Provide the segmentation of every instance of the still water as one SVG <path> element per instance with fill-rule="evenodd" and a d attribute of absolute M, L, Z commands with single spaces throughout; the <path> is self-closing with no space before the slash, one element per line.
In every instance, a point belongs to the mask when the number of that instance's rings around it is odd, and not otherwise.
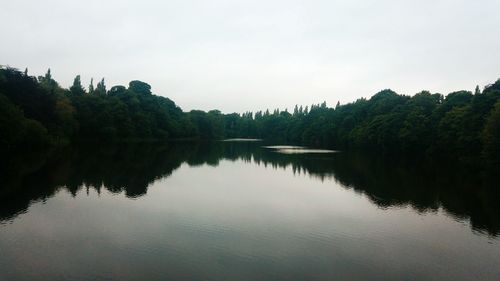
<path fill-rule="evenodd" d="M 463 171 L 447 171 L 442 168 L 357 153 L 280 153 L 259 143 L 221 143 L 74 147 L 53 151 L 3 157 L 0 177 L 0 280 L 500 280 L 500 197 L 495 180 L 482 175 L 472 176 Z"/>

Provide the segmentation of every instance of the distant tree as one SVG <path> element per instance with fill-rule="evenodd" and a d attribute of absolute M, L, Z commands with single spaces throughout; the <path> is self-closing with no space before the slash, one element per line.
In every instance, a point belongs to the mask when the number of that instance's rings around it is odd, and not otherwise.
<path fill-rule="evenodd" d="M 72 94 L 76 95 L 81 96 L 85 94 L 85 90 L 81 83 L 80 75 L 77 75 L 74 79 L 73 84 L 69 89 Z"/>
<path fill-rule="evenodd" d="M 48 90 L 53 91 L 58 87 L 58 83 L 54 80 L 52 78 L 51 72 L 50 68 L 49 68 L 44 76 L 39 76 L 38 79 L 42 87 L 43 87 Z"/>
<path fill-rule="evenodd" d="M 486 121 L 484 129 L 482 133 L 482 139 L 484 147 L 483 150 L 483 156 L 489 164 L 500 165 L 500 99 L 496 103 L 494 108 L 489 116 Z"/>
<path fill-rule="evenodd" d="M 119 85 L 118 86 L 114 86 L 109 90 L 108 94 L 111 95 L 118 95 L 123 94 L 127 91 L 126 87 Z"/>
<path fill-rule="evenodd" d="M 48 142 L 48 137 L 47 130 L 37 121 L 25 117 L 21 109 L 15 106 L 8 98 L 1 94 L 0 95 L 0 144 L 7 147 L 22 143 L 34 143 L 43 144 Z"/>
<path fill-rule="evenodd" d="M 479 86 L 477 85 L 475 89 L 475 90 L 474 94 L 477 95 L 481 94 L 481 92 Z"/>
<path fill-rule="evenodd" d="M 151 86 L 148 84 L 144 82 L 136 80 L 129 82 L 129 90 L 139 94 L 143 94 L 150 95 L 151 93 Z"/>
<path fill-rule="evenodd" d="M 52 80 L 51 70 L 50 67 L 47 71 L 47 72 L 44 77 L 45 80 Z"/>
<path fill-rule="evenodd" d="M 92 77 L 91 80 L 89 87 L 89 94 L 93 94 L 95 89 L 94 90 L 93 79 Z"/>
<path fill-rule="evenodd" d="M 106 95 L 107 92 L 104 79 L 103 77 L 102 79 L 98 84 L 97 82 L 96 88 L 94 92 L 94 94 L 101 95 Z"/>

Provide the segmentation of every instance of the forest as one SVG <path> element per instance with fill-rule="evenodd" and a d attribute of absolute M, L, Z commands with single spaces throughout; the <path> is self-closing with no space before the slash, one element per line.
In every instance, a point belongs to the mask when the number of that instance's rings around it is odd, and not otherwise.
<path fill-rule="evenodd" d="M 500 80 L 481 89 L 477 86 L 474 92 L 463 90 L 450 93 L 446 95 L 424 91 L 411 96 L 398 94 L 390 89 L 382 90 L 368 99 L 362 98 L 350 103 L 328 107 L 325 102 L 308 106 L 296 106 L 292 111 L 276 109 L 254 112 L 224 114 L 218 110 L 185 112 L 170 99 L 153 94 L 150 85 L 141 81 L 131 81 L 128 86 L 117 85 L 108 89 L 103 78 L 95 84 L 92 80 L 87 88 L 82 85 L 80 76 L 76 76 L 70 89 L 63 88 L 53 79 L 49 68 L 46 75 L 35 77 L 11 67 L 0 67 L 0 145 L 2 150 L 23 146 L 41 147 L 83 142 L 121 142 L 160 141 L 186 139 L 201 140 L 218 140 L 228 138 L 259 138 L 268 141 L 332 148 L 340 150 L 355 149 L 367 149 L 384 153 L 438 157 L 476 164 L 500 165 Z"/>

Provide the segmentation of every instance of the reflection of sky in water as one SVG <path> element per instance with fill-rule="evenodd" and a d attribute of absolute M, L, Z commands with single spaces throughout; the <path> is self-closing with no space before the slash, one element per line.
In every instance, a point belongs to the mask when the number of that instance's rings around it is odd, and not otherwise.
<path fill-rule="evenodd" d="M 230 139 L 226 139 L 222 140 L 224 142 L 259 142 L 263 140 L 261 139 L 244 138 L 234 138 Z"/>
<path fill-rule="evenodd" d="M 330 153 L 334 153 L 339 152 L 334 150 L 320 149 L 316 149 L 308 148 L 300 146 L 277 145 L 273 146 L 264 146 L 264 148 L 272 149 L 276 152 L 286 154 L 317 154 Z"/>
<path fill-rule="evenodd" d="M 338 151 L 319 149 L 278 149 L 277 151 L 278 153 L 289 154 L 299 154 L 318 153 L 334 153 Z"/>
<path fill-rule="evenodd" d="M 88 196 L 82 188 L 74 199 L 64 189 L 48 200 L 32 205 L 27 213 L 21 215 L 9 224 L 0 226 L 0 276 L 11 280 L 14 275 L 20 280 L 39 280 L 68 279 L 162 280 L 166 278 L 188 280 L 325 280 L 338 279 L 361 280 L 493 280 L 499 276 L 500 248 L 499 240 L 471 232 L 467 224 L 458 222 L 439 210 L 435 213 L 419 213 L 409 207 L 380 209 L 363 195 L 344 188 L 331 179 L 323 181 L 301 174 L 294 174 L 291 167 L 273 169 L 253 162 L 224 160 L 216 167 L 205 165 L 193 167 L 184 164 L 169 177 L 155 181 L 144 196 L 131 200 L 120 194 L 112 194 L 104 189 L 99 196 L 92 188 Z"/>

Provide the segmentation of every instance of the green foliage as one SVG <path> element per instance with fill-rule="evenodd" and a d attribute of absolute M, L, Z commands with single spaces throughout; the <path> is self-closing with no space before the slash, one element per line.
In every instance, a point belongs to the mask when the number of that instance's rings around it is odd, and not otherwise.
<path fill-rule="evenodd" d="M 106 95 L 107 92 L 104 80 L 104 78 L 103 77 L 101 81 L 97 83 L 95 91 L 93 91 L 93 94 L 100 95 Z"/>
<path fill-rule="evenodd" d="M 136 80 L 129 82 L 129 90 L 139 94 L 143 94 L 150 95 L 151 93 L 151 86 L 148 84 L 144 82 Z"/>
<path fill-rule="evenodd" d="M 93 94 L 95 89 L 94 88 L 93 82 L 93 78 L 91 78 L 91 81 L 89 85 L 89 94 Z"/>
<path fill-rule="evenodd" d="M 485 159 L 489 164 L 496 165 L 500 165 L 500 100 L 496 102 L 496 103 L 494 108 L 489 116 L 486 121 L 484 129 L 482 133 L 482 140 L 484 144 L 483 151 L 483 155 Z"/>
<path fill-rule="evenodd" d="M 80 96 L 85 94 L 85 90 L 81 83 L 81 80 L 80 75 L 77 75 L 74 80 L 73 84 L 69 89 L 72 94 L 76 95 L 80 95 Z"/>
<path fill-rule="evenodd" d="M 203 111 L 197 110 L 193 110 L 188 113 L 189 121 L 193 124 L 196 129 L 196 135 L 200 138 L 206 140 L 221 139 L 225 137 L 224 130 L 224 116 L 217 110 L 212 110 L 207 113 Z"/>
<path fill-rule="evenodd" d="M 217 110 L 207 112 L 195 110 L 185 113 L 170 99 L 152 94 L 150 84 L 137 80 L 131 81 L 128 86 L 113 86 L 108 92 L 103 78 L 94 89 L 92 79 L 87 95 L 79 77 L 75 77 L 73 84 L 68 90 L 62 89 L 52 77 L 50 70 L 43 76 L 35 78 L 11 68 L 0 68 L 1 124 L 2 142 L 11 145 L 28 141 L 32 142 L 105 141 L 160 140 L 184 138 L 193 138 L 209 140 L 228 138 L 261 138 L 274 141 L 344 149 L 363 148 L 389 153 L 399 153 L 446 157 L 471 163 L 475 163 L 482 156 L 491 163 L 497 163 L 499 158 L 500 80 L 481 91 L 476 87 L 474 93 L 467 91 L 452 92 L 446 96 L 423 91 L 413 96 L 400 95 L 389 89 L 381 91 L 367 100 L 363 98 L 351 103 L 342 105 L 338 102 L 334 108 L 327 107 L 326 102 L 309 106 L 294 106 L 293 113 L 278 109 L 253 112 L 224 114 Z"/>
<path fill-rule="evenodd" d="M 26 118 L 21 110 L 12 103 L 8 98 L 1 94 L 0 95 L 0 145 L 9 147 L 18 144 L 35 144 L 42 145 L 48 143 L 49 138 L 48 137 L 47 130 L 38 122 L 34 120 Z"/>

